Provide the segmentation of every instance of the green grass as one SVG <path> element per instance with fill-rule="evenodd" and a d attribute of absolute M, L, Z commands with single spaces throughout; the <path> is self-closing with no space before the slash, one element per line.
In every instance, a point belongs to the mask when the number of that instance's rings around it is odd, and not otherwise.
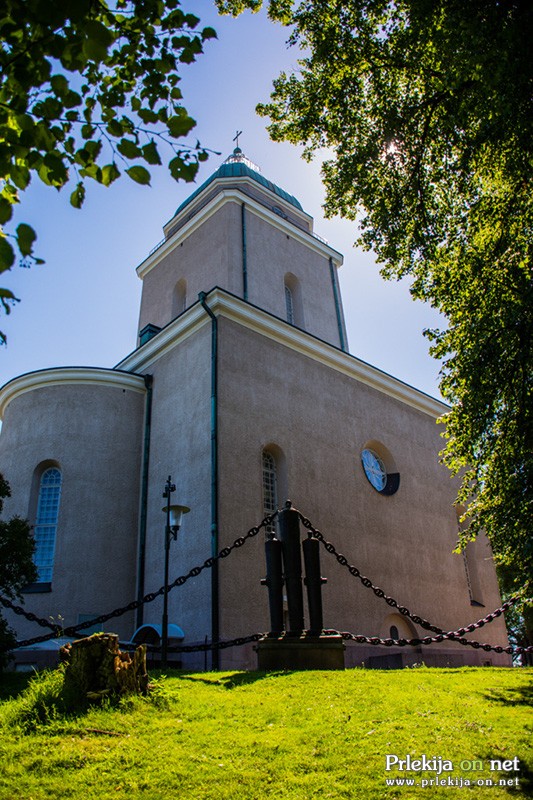
<path fill-rule="evenodd" d="M 136 698 L 69 716 L 61 706 L 58 674 L 35 678 L 25 689 L 23 678 L 14 677 L 0 698 L 0 800 L 53 800 L 66 798 L 132 800 L 260 800 L 264 798 L 406 798 L 481 798 L 488 800 L 530 795 L 533 787 L 532 684 L 533 670 L 483 668 L 456 670 L 418 668 L 413 670 L 279 673 L 178 673 L 157 680 L 151 698 Z M 472 788 L 386 786 L 385 779 L 397 777 L 431 780 L 435 773 L 385 772 L 385 754 L 418 757 L 423 753 L 452 761 L 455 769 L 440 776 L 472 780 Z M 498 773 L 489 769 L 489 759 L 519 759 L 521 788 L 475 786 L 477 779 L 517 778 L 517 772 Z M 460 763 L 480 759 L 484 765 L 483 771 L 464 771 Z"/>

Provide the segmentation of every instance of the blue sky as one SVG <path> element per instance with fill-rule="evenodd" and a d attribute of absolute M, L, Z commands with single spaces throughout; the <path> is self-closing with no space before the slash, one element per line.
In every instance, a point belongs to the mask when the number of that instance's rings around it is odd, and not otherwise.
<path fill-rule="evenodd" d="M 371 254 L 352 248 L 357 233 L 353 222 L 323 218 L 324 193 L 320 177 L 320 162 L 304 163 L 296 146 L 271 142 L 266 131 L 267 120 L 256 116 L 255 104 L 268 99 L 272 81 L 280 71 L 297 69 L 298 52 L 285 44 L 289 32 L 267 20 L 265 15 L 248 13 L 237 19 L 216 16 L 212 0 L 198 0 L 189 6 L 202 20 L 202 24 L 214 26 L 220 38 L 206 43 L 206 52 L 197 62 L 184 68 L 181 85 L 186 109 L 198 121 L 191 140 L 199 139 L 205 146 L 221 153 L 202 165 L 195 185 L 174 182 L 163 167 L 152 168 L 152 188 L 136 185 L 126 176 L 108 189 L 90 184 L 82 212 L 68 206 L 68 187 L 60 193 L 35 181 L 24 195 L 17 216 L 35 227 L 39 236 L 36 251 L 47 263 L 29 270 L 16 267 L 2 277 L 2 285 L 11 288 L 21 300 L 9 317 L 2 316 L 0 327 L 8 335 L 8 346 L 0 349 L 0 385 L 23 372 L 55 366 L 75 365 L 112 367 L 135 347 L 141 284 L 134 270 L 162 236 L 162 227 L 182 201 L 215 170 L 233 149 L 232 139 L 237 129 L 244 131 L 239 142 L 245 154 L 260 166 L 264 175 L 298 198 L 315 220 L 315 231 L 345 256 L 340 279 L 351 353 L 429 394 L 437 397 L 438 364 L 429 357 L 422 329 L 440 324 L 435 310 L 411 299 L 407 283 L 384 282 Z"/>

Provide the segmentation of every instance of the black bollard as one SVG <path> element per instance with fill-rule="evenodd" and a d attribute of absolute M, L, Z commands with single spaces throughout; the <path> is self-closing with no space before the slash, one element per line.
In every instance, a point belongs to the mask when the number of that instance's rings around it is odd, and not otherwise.
<path fill-rule="evenodd" d="M 309 534 L 309 538 L 303 542 L 304 560 L 306 577 L 304 581 L 307 591 L 310 627 L 310 634 L 320 636 L 323 629 L 323 618 L 321 586 L 328 581 L 321 576 L 320 564 L 319 541 Z"/>
<path fill-rule="evenodd" d="M 284 567 L 284 576 L 287 594 L 289 625 L 289 635 L 299 636 L 304 628 L 301 551 L 300 546 L 299 516 L 297 511 L 293 510 L 291 502 L 287 501 L 283 510 L 279 512 L 278 518 L 279 530 L 279 537 L 281 541 Z"/>
<path fill-rule="evenodd" d="M 260 582 L 268 587 L 269 605 L 271 624 L 271 635 L 278 635 L 284 630 L 283 615 L 283 598 L 282 589 L 283 585 L 282 564 L 282 546 L 280 541 L 276 539 L 274 533 L 270 533 L 269 537 L 265 543 L 266 567 L 266 578 Z"/>

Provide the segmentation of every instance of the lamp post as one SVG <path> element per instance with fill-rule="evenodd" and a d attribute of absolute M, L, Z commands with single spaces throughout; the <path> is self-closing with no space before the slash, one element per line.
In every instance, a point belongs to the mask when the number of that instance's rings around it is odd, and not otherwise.
<path fill-rule="evenodd" d="M 171 494 L 176 490 L 176 486 L 172 482 L 170 475 L 167 480 L 163 494 L 163 498 L 167 500 L 167 505 L 162 509 L 166 515 L 165 538 L 164 592 L 163 595 L 163 615 L 162 619 L 161 654 L 161 668 L 167 668 L 168 632 L 168 584 L 170 543 L 171 539 L 176 540 L 178 532 L 181 526 L 183 514 L 187 513 L 191 510 L 187 506 L 181 505 L 170 505 Z"/>

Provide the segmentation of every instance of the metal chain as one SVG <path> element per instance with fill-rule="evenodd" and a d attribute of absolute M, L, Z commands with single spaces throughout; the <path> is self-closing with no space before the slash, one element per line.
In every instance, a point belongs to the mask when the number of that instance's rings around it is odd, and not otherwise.
<path fill-rule="evenodd" d="M 485 651 L 492 651 L 498 653 L 503 653 L 519 655 L 529 653 L 533 653 L 533 645 L 526 648 L 509 646 L 505 647 L 468 640 L 463 637 L 458 637 L 456 632 L 443 633 L 434 637 L 430 637 L 407 639 L 382 639 L 378 637 L 369 637 L 349 632 L 340 632 L 333 630 L 325 630 L 323 635 L 340 636 L 345 640 L 351 640 L 359 643 L 363 643 L 373 645 L 380 645 L 389 647 L 394 646 L 424 646 L 442 642 L 443 640 L 455 641 L 464 646 L 469 646 L 475 649 L 481 649 Z"/>
<path fill-rule="evenodd" d="M 180 645 L 168 648 L 168 653 L 180 653 L 205 652 L 241 646 L 249 643 L 258 641 L 268 635 L 265 633 L 258 633 L 243 637 L 238 637 L 234 639 L 195 645 Z"/>
<path fill-rule="evenodd" d="M 504 647 L 491 645 L 465 639 L 464 634 L 478 629 L 491 622 L 517 603 L 520 597 L 515 596 L 504 602 L 502 606 L 476 622 L 456 630 L 446 632 L 418 615 L 413 614 L 404 606 L 399 605 L 395 599 L 386 595 L 382 589 L 374 585 L 370 579 L 362 575 L 357 567 L 350 565 L 346 557 L 338 552 L 333 544 L 327 541 L 322 533 L 298 511 L 299 519 L 312 536 L 320 541 L 329 554 L 334 555 L 339 564 L 344 567 L 366 587 L 372 589 L 375 595 L 422 627 L 437 634 L 437 636 L 411 639 L 387 639 L 331 630 L 323 631 L 324 635 L 336 635 L 348 640 L 372 645 L 393 646 L 425 646 L 446 640 L 455 641 L 462 645 L 498 653 L 519 654 L 528 654 L 533 652 L 533 647 Z M 0 604 L 40 626 L 52 629 L 53 633 L 16 643 L 15 647 L 18 648 L 64 636 L 73 636 L 82 630 L 120 616 L 156 599 L 164 593 L 166 587 L 162 586 L 157 591 L 146 594 L 141 600 L 134 601 L 109 613 L 70 627 L 63 628 L 16 605 L 6 598 L 0 595 Z M 169 591 L 178 586 L 182 586 L 192 577 L 196 577 L 205 569 L 212 568 L 215 562 L 228 556 L 236 549 L 242 547 L 248 539 L 255 537 L 261 529 L 271 524 L 280 512 L 276 511 L 263 519 L 259 525 L 252 528 L 243 536 L 239 537 L 229 546 L 222 549 L 218 554 L 207 559 L 202 565 L 194 567 L 186 574 L 178 577 L 167 587 Z M 204 652 L 238 646 L 258 641 L 267 635 L 263 633 L 257 633 L 244 637 L 239 637 L 231 640 L 193 645 L 181 645 L 169 648 L 169 652 L 179 653 Z"/>
<path fill-rule="evenodd" d="M 0 604 L 14 612 L 16 615 L 23 616 L 30 621 L 34 622 L 42 627 L 47 627 L 54 631 L 61 631 L 62 627 L 46 619 L 38 617 L 34 614 L 25 610 L 25 609 L 12 603 L 9 599 L 0 595 Z"/>
<path fill-rule="evenodd" d="M 432 624 L 427 620 L 413 613 L 406 607 L 401 605 L 393 598 L 385 594 L 384 590 L 374 585 L 368 577 L 362 575 L 359 569 L 349 563 L 346 557 L 338 552 L 333 544 L 325 539 L 324 535 L 312 525 L 311 521 L 298 512 L 301 523 L 311 534 L 315 538 L 319 540 L 329 554 L 334 555 L 338 563 L 349 571 L 351 575 L 357 578 L 365 588 L 371 589 L 378 598 L 383 599 L 390 607 L 394 607 L 404 616 L 408 617 L 418 625 L 439 635 L 445 635 L 451 638 L 451 632 L 446 632 L 441 628 Z M 516 595 L 503 603 L 501 607 L 488 614 L 483 618 L 453 632 L 457 638 L 484 626 L 503 614 L 520 600 L 520 596 Z"/>
<path fill-rule="evenodd" d="M 229 640 L 223 640 L 216 642 L 186 645 L 177 645 L 167 648 L 167 653 L 181 653 L 204 652 L 241 646 L 252 642 L 256 642 L 269 635 L 266 633 L 256 633 L 243 637 L 239 637 Z M 154 645 L 147 643 L 142 643 L 149 653 L 159 653 L 162 649 L 160 645 Z M 124 650 L 134 650 L 139 646 L 128 642 L 119 642 L 119 646 Z"/>
<path fill-rule="evenodd" d="M 143 598 L 116 609 L 106 614 L 86 621 L 77 625 L 64 628 L 56 627 L 53 633 L 15 643 L 15 649 L 50 640 L 63 636 L 75 636 L 78 632 L 97 624 L 102 624 L 110 619 L 119 617 L 126 613 L 137 609 L 141 606 L 154 600 L 165 593 L 165 586 L 161 586 L 157 591 L 146 594 Z M 229 546 L 223 548 L 218 554 L 207 559 L 202 565 L 194 567 L 185 575 L 180 576 L 167 586 L 169 591 L 176 587 L 184 585 L 190 578 L 199 576 L 203 570 L 211 568 L 218 560 L 228 557 L 234 550 L 243 546 L 247 540 L 257 536 L 261 529 L 271 524 L 278 515 L 278 510 L 263 519 L 260 524 L 249 529 L 245 535 L 239 537 Z M 20 607 L 13 607 L 14 612 L 29 619 L 34 616 Z M 42 618 L 40 624 L 51 625 Z M 6 600 L 0 597 L 0 601 Z"/>

